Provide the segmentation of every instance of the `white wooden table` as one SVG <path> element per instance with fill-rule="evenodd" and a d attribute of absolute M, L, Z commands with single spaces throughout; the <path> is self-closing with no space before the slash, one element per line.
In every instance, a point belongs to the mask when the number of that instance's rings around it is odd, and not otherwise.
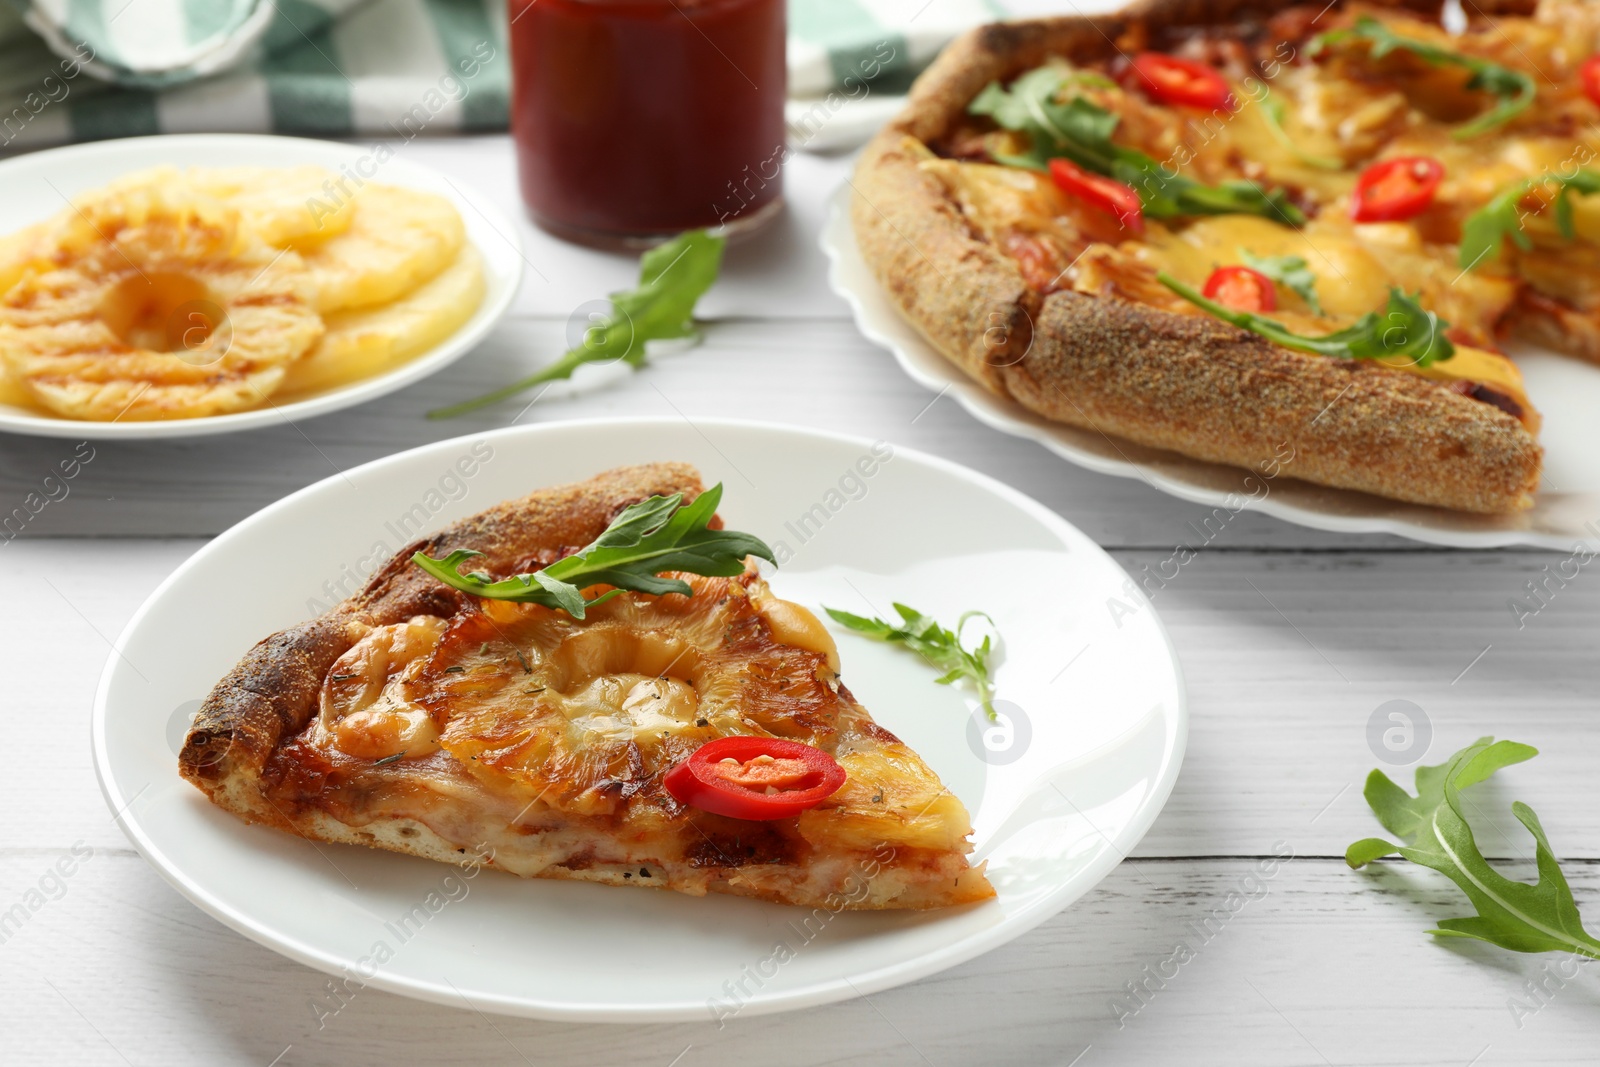
<path fill-rule="evenodd" d="M 1 670 L 7 762 L 0 784 L 0 914 L 36 887 L 51 899 L 0 944 L 0 1063 L 161 1065 L 370 1063 L 715 1065 L 906 1064 L 1424 1064 L 1595 1063 L 1600 1042 L 1600 969 L 1561 985 L 1547 973 L 1561 958 L 1513 955 L 1485 945 L 1433 943 L 1422 931 L 1464 907 L 1442 878 L 1400 866 L 1355 874 L 1340 859 L 1348 842 L 1378 832 L 1359 791 L 1375 759 L 1366 738 L 1369 716 L 1391 698 L 1415 701 L 1432 725 L 1431 763 L 1482 734 L 1507 735 L 1545 750 L 1483 791 L 1485 849 L 1527 877 L 1532 845 L 1508 815 L 1510 798 L 1528 800 L 1542 816 L 1594 928 L 1600 927 L 1600 810 L 1594 792 L 1600 683 L 1600 580 L 1584 572 L 1520 630 L 1507 601 L 1560 557 L 1535 552 L 1446 552 L 1391 539 L 1328 535 L 1245 514 L 1154 598 L 1183 658 L 1193 715 L 1187 760 L 1170 803 L 1136 853 L 1079 904 L 1000 951 L 910 986 L 830 1007 L 715 1025 L 557 1025 L 481 1015 L 367 990 L 319 1031 L 311 1004 L 326 979 L 227 930 L 176 894 L 131 849 L 104 807 L 89 759 L 88 708 L 109 643 L 156 584 L 212 534 L 292 490 L 376 456 L 511 420 L 517 403 L 454 422 L 427 423 L 425 410 L 508 381 L 558 352 L 572 309 L 632 281 L 635 262 L 561 246 L 523 224 L 529 271 L 514 314 L 481 349 L 442 376 L 348 414 L 257 433 L 176 443 L 100 444 L 64 498 L 0 548 Z M 1130 571 L 1165 558 L 1205 511 L 1134 482 L 1088 473 L 986 427 L 902 377 L 889 356 L 861 339 L 826 286 L 815 234 L 848 161 L 800 155 L 790 165 L 788 215 L 757 242 L 735 249 L 702 312 L 714 320 L 703 345 L 631 376 L 614 371 L 544 395 L 523 421 L 602 415 L 742 414 L 884 438 L 966 463 L 1031 493 L 1108 547 Z M 521 219 L 505 138 L 414 142 L 401 151 L 480 189 Z M 9 511 L 71 447 L 71 442 L 0 437 L 0 511 Z M 1182 939 L 1197 952 L 1171 979 L 1150 978 Z M 1294 853 L 1267 881 L 1246 880 L 1260 856 Z M 48 872 L 75 849 L 90 856 L 59 882 Z M 1209 941 L 1195 936 L 1201 920 L 1220 910 Z"/>

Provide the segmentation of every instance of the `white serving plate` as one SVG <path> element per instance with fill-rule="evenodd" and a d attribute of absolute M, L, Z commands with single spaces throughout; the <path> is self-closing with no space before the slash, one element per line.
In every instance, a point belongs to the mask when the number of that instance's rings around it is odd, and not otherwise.
<path fill-rule="evenodd" d="M 130 422 L 91 422 L 56 417 L 22 407 L 0 404 L 0 432 L 80 439 L 140 439 L 192 437 L 254 429 L 330 413 L 391 393 L 440 370 L 477 345 L 505 314 L 519 287 L 524 261 L 517 229 L 486 197 L 432 169 L 406 161 L 403 148 L 383 163 L 377 162 L 372 147 L 290 137 L 234 134 L 153 136 L 80 144 L 22 155 L 0 163 L 0 235 L 59 214 L 71 198 L 128 173 L 153 166 L 287 166 L 316 164 L 337 172 L 344 165 L 373 181 L 427 190 L 451 199 L 461 214 L 469 238 L 484 260 L 486 291 L 478 311 L 449 338 L 384 373 L 308 395 L 236 413 L 188 419 Z"/>
<path fill-rule="evenodd" d="M 849 183 L 836 193 L 819 243 L 830 260 L 830 285 L 852 308 L 858 328 L 870 340 L 890 350 L 907 375 L 931 390 L 949 393 L 976 418 L 997 430 L 1034 440 L 1074 464 L 1097 472 L 1139 479 L 1175 497 L 1217 508 L 1257 510 L 1299 525 L 1337 532 L 1395 534 L 1423 542 L 1453 547 L 1482 548 L 1523 545 L 1571 551 L 1578 542 L 1600 549 L 1600 371 L 1600 367 L 1524 345 L 1511 350 L 1524 374 L 1529 395 L 1545 417 L 1540 439 L 1546 451 L 1543 481 L 1532 508 L 1515 516 L 1485 516 L 1397 502 L 1358 492 L 1321 487 L 1287 477 L 1266 481 L 1241 469 L 1204 462 L 1106 435 L 1051 422 L 980 386 L 942 356 L 893 306 L 861 257 L 849 218 Z"/>
<path fill-rule="evenodd" d="M 1122 570 L 1088 538 L 1050 510 L 989 478 L 932 456 L 897 449 L 866 478 L 851 474 L 873 443 L 793 428 L 714 420 L 597 420 L 517 428 L 441 442 L 368 464 L 304 489 L 249 518 L 202 548 L 155 591 L 118 639 L 97 693 L 92 729 L 96 765 L 106 800 L 134 845 L 177 889 L 222 922 L 287 956 L 336 975 L 354 971 L 382 940 L 394 954 L 365 984 L 447 1004 L 555 1020 L 711 1020 L 713 1000 L 746 1016 L 830 1002 L 908 982 L 969 959 L 1022 934 L 1084 895 L 1137 844 L 1169 796 L 1185 749 L 1186 716 L 1180 668 L 1158 616 Z M 805 603 L 885 615 L 896 598 L 951 622 L 967 608 L 988 610 L 1005 638 L 997 695 L 1012 722 L 1011 740 L 979 736 L 970 692 L 933 684 L 936 673 L 907 652 L 836 629 L 848 685 L 882 723 L 918 750 L 974 814 L 976 857 L 987 861 L 997 900 L 953 910 L 830 914 L 810 941 L 798 933 L 813 911 L 721 896 L 700 898 L 481 872 L 469 880 L 451 866 L 352 846 L 316 845 L 277 830 L 247 825 L 213 806 L 176 773 L 176 750 L 199 700 L 257 639 L 313 614 L 334 586 L 349 589 L 415 532 L 396 524 L 420 502 L 435 529 L 507 498 L 619 465 L 665 459 L 688 460 L 726 488 L 722 512 L 730 526 L 762 535 L 787 562 L 771 578 L 778 594 Z M 390 926 L 436 889 L 449 900 L 402 944 Z M 726 986 L 769 958 L 781 940 L 795 953 L 734 1002 Z M 451 475 L 461 457 L 474 457 L 472 476 Z M 814 516 L 803 540 L 793 530 L 808 511 Z"/>

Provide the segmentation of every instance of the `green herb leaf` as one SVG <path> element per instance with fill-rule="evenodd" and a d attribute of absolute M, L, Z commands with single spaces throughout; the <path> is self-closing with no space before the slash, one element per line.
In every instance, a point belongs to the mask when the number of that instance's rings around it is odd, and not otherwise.
<path fill-rule="evenodd" d="M 1373 837 L 1353 843 L 1347 850 L 1346 861 L 1354 869 L 1393 853 L 1445 874 L 1462 889 L 1478 913 L 1475 917 L 1443 920 L 1433 935 L 1472 938 L 1520 952 L 1565 951 L 1600 960 L 1600 941 L 1585 932 L 1573 896 L 1536 814 L 1524 803 L 1514 802 L 1512 812 L 1534 837 L 1539 880 L 1534 886 L 1507 878 L 1490 866 L 1479 850 L 1463 808 L 1462 789 L 1491 777 L 1496 770 L 1531 759 L 1538 751 L 1530 746 L 1485 737 L 1455 754 L 1445 764 L 1418 768 L 1415 779 L 1417 796 L 1410 795 L 1378 769 L 1371 772 L 1363 793 L 1380 821 L 1395 836 L 1414 839 L 1408 846 Z"/>
<path fill-rule="evenodd" d="M 723 492 L 719 483 L 685 506 L 681 494 L 653 497 L 629 507 L 591 544 L 541 570 L 498 580 L 482 572 L 459 573 L 462 562 L 482 554 L 471 550 L 458 550 L 439 560 L 418 551 L 412 558 L 415 564 L 449 586 L 484 598 L 541 604 L 583 620 L 587 609 L 625 590 L 657 595 L 672 593 L 692 595 L 692 587 L 680 579 L 658 577 L 664 572 L 673 571 L 726 578 L 742 573 L 748 555 L 775 562 L 772 550 L 760 539 L 744 532 L 708 529 Z M 604 583 L 616 588 L 594 599 L 585 599 L 582 589 Z"/>
<path fill-rule="evenodd" d="M 1258 314 L 1234 310 L 1215 302 L 1162 271 L 1156 278 L 1171 290 L 1220 319 L 1261 336 L 1286 348 L 1335 358 L 1355 359 L 1399 356 L 1409 358 L 1414 366 L 1425 366 L 1454 357 L 1454 346 L 1442 331 L 1450 324 L 1422 308 L 1416 297 L 1408 296 L 1396 288 L 1391 288 L 1385 315 L 1369 312 L 1347 328 L 1318 337 L 1295 334 L 1279 322 Z"/>
<path fill-rule="evenodd" d="M 824 609 L 831 618 L 852 630 L 877 640 L 902 644 L 945 673 L 935 680 L 937 684 L 949 685 L 964 678 L 970 680 L 979 694 L 981 704 L 990 720 L 997 721 L 997 714 L 993 706 L 994 691 L 989 660 L 992 652 L 991 636 L 986 634 L 977 646 L 965 647 L 960 641 L 966 623 L 975 618 L 983 618 L 993 627 L 993 620 L 983 612 L 970 611 L 961 615 L 954 631 L 944 628 L 934 619 L 900 603 L 894 603 L 894 607 L 902 619 L 898 625 L 875 618 L 867 618 L 831 608 Z"/>
<path fill-rule="evenodd" d="M 1032 146 L 1029 153 L 999 157 L 1002 163 L 1045 170 L 1049 159 L 1062 155 L 1087 168 L 1109 174 L 1111 137 L 1120 119 L 1078 95 L 1065 105 L 1056 101 L 1061 89 L 1073 83 L 1075 71 L 1055 63 L 1030 70 L 1014 80 L 1009 91 L 994 81 L 984 88 L 967 108 L 971 114 L 990 117 L 1002 128 L 1029 134 Z"/>
<path fill-rule="evenodd" d="M 1408 52 L 1434 66 L 1456 66 L 1472 72 L 1466 88 L 1490 93 L 1498 98 L 1495 106 L 1454 131 L 1453 136 L 1459 140 L 1470 139 L 1502 126 L 1530 107 L 1537 94 L 1536 83 L 1531 76 L 1484 59 L 1452 51 L 1433 44 L 1396 34 L 1388 26 L 1372 16 L 1363 15 L 1348 29 L 1323 34 L 1313 40 L 1309 51 L 1315 55 L 1328 45 L 1353 40 L 1370 42 L 1369 56 L 1377 60 L 1397 50 Z"/>
<path fill-rule="evenodd" d="M 1028 135 L 1030 147 L 1026 153 L 994 155 L 1003 164 L 1045 171 L 1051 158 L 1067 158 L 1084 168 L 1129 185 L 1138 193 L 1145 215 L 1159 219 L 1200 215 L 1255 214 L 1298 227 L 1306 218 L 1281 189 L 1267 191 L 1252 181 L 1237 180 L 1209 186 L 1182 176 L 1175 169 L 1138 150 L 1113 143 L 1112 138 L 1121 118 L 1079 94 L 1061 104 L 1062 92 L 1087 81 L 1083 73 L 1054 63 L 1028 71 L 1014 80 L 1009 90 L 992 81 L 969 105 L 969 113 L 990 117 L 999 127 Z"/>
<path fill-rule="evenodd" d="M 582 364 L 620 360 L 637 369 L 647 362 L 646 346 L 649 341 L 696 337 L 693 308 L 716 279 L 726 240 L 694 229 L 648 251 L 642 256 L 640 283 L 635 289 L 611 293 L 612 313 L 586 330 L 580 344 L 531 376 L 483 396 L 430 412 L 428 418 L 448 418 L 506 399 L 544 382 L 569 378 Z"/>
<path fill-rule="evenodd" d="M 1276 283 L 1283 285 L 1301 297 L 1315 314 L 1323 316 L 1324 312 L 1315 289 L 1317 279 L 1309 269 L 1307 262 L 1303 257 L 1290 255 L 1280 256 L 1258 257 L 1241 247 L 1239 253 L 1245 265 L 1261 273 Z"/>
<path fill-rule="evenodd" d="M 1520 201 L 1532 186 L 1532 181 L 1522 181 L 1501 191 L 1464 221 L 1458 253 L 1458 265 L 1465 270 L 1474 268 L 1484 261 L 1497 259 L 1507 236 L 1522 250 L 1532 249 L 1532 241 L 1522 227 Z"/>
<path fill-rule="evenodd" d="M 1284 106 L 1282 101 L 1272 95 L 1262 99 L 1260 104 L 1269 132 L 1279 144 L 1292 154 L 1301 162 L 1314 168 L 1334 171 L 1343 170 L 1346 164 L 1340 159 L 1316 155 L 1306 151 L 1295 142 L 1284 127 Z"/>
<path fill-rule="evenodd" d="M 1502 190 L 1464 221 L 1457 262 L 1464 269 L 1472 269 L 1484 261 L 1497 259 L 1507 237 L 1523 251 L 1532 250 L 1533 244 L 1522 225 L 1521 202 L 1530 191 L 1545 185 L 1555 185 L 1553 217 L 1558 230 L 1565 239 L 1571 240 L 1575 235 L 1571 194 L 1591 195 L 1600 191 L 1600 172 L 1580 168 L 1568 176 L 1552 172 L 1516 183 Z"/>

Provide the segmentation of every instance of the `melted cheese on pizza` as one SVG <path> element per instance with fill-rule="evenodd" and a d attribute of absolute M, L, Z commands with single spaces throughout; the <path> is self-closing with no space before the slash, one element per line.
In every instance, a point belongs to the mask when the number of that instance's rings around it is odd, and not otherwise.
<path fill-rule="evenodd" d="M 1107 80 L 1072 80 L 1069 91 L 1118 116 L 1115 139 L 1200 182 L 1247 179 L 1288 190 L 1311 219 L 1300 229 L 1256 214 L 1146 221 L 1144 238 L 1134 241 L 1113 217 L 1064 194 L 1042 173 L 920 152 L 977 233 L 1014 259 L 1029 285 L 1042 293 L 1064 288 L 1140 300 L 1175 312 L 1204 314 L 1154 281 L 1159 270 L 1199 288 L 1217 267 L 1245 263 L 1245 256 L 1300 256 L 1315 278 L 1323 316 L 1280 285 L 1278 318 L 1294 332 L 1329 333 L 1385 306 L 1390 287 L 1421 294 L 1421 304 L 1450 323 L 1457 355 L 1424 368 L 1406 365 L 1395 369 L 1487 388 L 1512 400 L 1531 429 L 1538 425 L 1516 366 L 1497 351 L 1497 336 L 1531 317 L 1559 320 L 1573 351 L 1600 360 L 1600 197 L 1571 197 L 1576 241 L 1559 233 L 1548 200 L 1525 199 L 1523 225 L 1535 248 L 1530 253 L 1508 246 L 1495 261 L 1464 271 L 1457 263 L 1463 221 L 1495 196 L 1522 179 L 1600 164 L 1600 109 L 1583 94 L 1577 67 L 1600 49 L 1600 6 L 1573 0 L 1543 0 L 1532 18 L 1502 18 L 1458 36 L 1394 10 L 1354 4 L 1315 20 L 1322 5 L 1279 13 L 1256 42 L 1231 51 L 1200 34 L 1170 51 L 1212 64 L 1230 81 L 1239 107 L 1210 114 L 1167 107 Z M 1535 105 L 1501 128 L 1466 140 L 1454 136 L 1455 126 L 1485 110 L 1488 94 L 1470 87 L 1471 72 L 1454 65 L 1430 65 L 1401 49 L 1375 58 L 1362 47 L 1333 47 L 1313 58 L 1305 54 L 1312 34 L 1349 26 L 1361 15 L 1375 16 L 1398 34 L 1531 74 L 1539 87 Z M 1355 224 L 1349 220 L 1350 197 L 1359 173 L 1373 163 L 1399 156 L 1432 156 L 1446 173 L 1429 210 L 1405 222 Z M 1002 132 L 965 136 L 964 158 L 979 144 L 992 151 L 1015 152 L 1017 134 Z"/>
<path fill-rule="evenodd" d="M 1285 292 L 1283 305 L 1273 316 L 1300 333 L 1328 333 L 1385 304 L 1390 287 L 1423 292 L 1423 302 L 1455 327 L 1451 336 L 1460 338 L 1454 358 L 1420 368 L 1400 358 L 1391 363 L 1396 369 L 1437 379 L 1485 384 L 1515 401 L 1532 427 L 1538 423 L 1516 364 L 1493 348 L 1494 326 L 1516 297 L 1517 285 L 1507 278 L 1458 271 L 1447 257 L 1428 247 L 1413 228 L 1395 223 L 1356 225 L 1336 216 L 1318 217 L 1300 230 L 1251 215 L 1214 216 L 1171 226 L 1151 220 L 1142 241 L 1119 240 L 1116 221 L 1072 201 L 1044 176 L 1030 170 L 933 158 L 931 154 L 921 165 L 940 179 L 978 233 L 1016 259 L 1030 283 L 1045 292 L 1064 287 L 1097 294 L 1110 292 L 1179 313 L 1204 314 L 1154 280 L 1162 270 L 1198 288 L 1218 266 L 1243 263 L 1242 251 L 1258 256 L 1301 256 L 1314 276 L 1325 316 L 1316 316 L 1300 297 Z M 1090 238 L 1090 224 L 1102 230 L 1101 239 Z"/>
<path fill-rule="evenodd" d="M 960 858 L 972 828 L 963 805 L 910 749 L 874 723 L 839 683 L 837 650 L 825 627 L 805 608 L 776 597 L 753 572 L 732 580 L 689 576 L 695 596 L 623 594 L 591 609 L 586 621 L 537 605 L 480 600 L 449 619 L 425 616 L 367 631 L 331 668 L 322 687 L 319 713 L 299 739 L 277 755 L 278 804 L 325 809 L 347 825 L 403 815 L 468 848 L 509 832 L 519 837 L 518 873 L 532 874 L 549 865 L 624 863 L 618 842 L 668 869 L 713 868 L 727 840 L 763 840 L 761 864 L 799 861 L 812 851 L 896 850 L 897 862 L 912 866 L 937 852 Z M 846 784 L 819 807 L 778 823 L 749 824 L 683 808 L 660 786 L 663 772 L 707 741 L 729 734 L 778 736 L 822 747 L 847 770 Z M 951 869 L 978 898 L 990 894 L 979 872 Z"/>

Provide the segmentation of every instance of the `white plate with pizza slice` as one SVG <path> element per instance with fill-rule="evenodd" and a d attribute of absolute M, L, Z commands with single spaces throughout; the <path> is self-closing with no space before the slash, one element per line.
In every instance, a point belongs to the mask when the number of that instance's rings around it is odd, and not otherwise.
<path fill-rule="evenodd" d="M 1187 730 L 1181 669 L 1159 618 L 1122 569 L 1088 538 L 1045 507 L 979 473 L 892 444 L 733 420 L 599 420 L 516 428 L 438 443 L 358 467 L 279 501 L 203 547 L 154 593 L 119 637 L 100 684 L 92 721 L 95 761 L 106 800 L 137 849 L 185 896 L 236 931 L 344 982 L 491 1012 L 580 1021 L 718 1020 L 810 1006 L 882 990 L 955 965 L 1019 936 L 1082 897 L 1133 849 L 1165 803 L 1179 771 Z M 263 635 L 320 614 L 411 539 L 536 488 L 580 480 L 616 466 L 670 460 L 696 464 L 706 485 L 722 482 L 725 523 L 766 540 L 782 564 L 767 576 L 774 594 L 810 607 L 884 616 L 898 600 L 950 623 L 967 610 L 987 611 L 1002 638 L 994 675 L 999 722 L 985 719 L 970 688 L 934 684 L 938 673 L 908 651 L 830 625 L 842 659 L 841 678 L 871 715 L 919 754 L 972 813 L 974 853 L 998 895 L 977 904 L 922 911 L 859 912 L 518 877 L 346 845 L 320 844 L 234 818 L 179 776 L 178 753 L 200 700 Z"/>
<path fill-rule="evenodd" d="M 1390 533 L 1426 543 L 1463 548 L 1487 548 L 1524 545 L 1567 551 L 1579 543 L 1600 549 L 1600 426 L 1593 413 L 1600 410 L 1600 367 L 1521 344 L 1508 347 L 1523 373 L 1526 389 L 1544 415 L 1539 441 L 1545 449 L 1543 479 L 1532 508 L 1514 515 L 1480 515 L 1412 504 L 1211 463 L 1045 419 L 978 384 L 941 355 L 890 302 L 860 254 L 849 218 L 849 183 L 836 192 L 819 244 L 830 260 L 829 285 L 851 306 L 858 329 L 870 340 L 888 349 L 908 376 L 931 390 L 951 395 L 974 417 L 997 430 L 1035 441 L 1070 462 L 1096 472 L 1137 479 L 1178 498 L 1231 512 L 1253 509 L 1302 526 L 1343 533 Z"/>

